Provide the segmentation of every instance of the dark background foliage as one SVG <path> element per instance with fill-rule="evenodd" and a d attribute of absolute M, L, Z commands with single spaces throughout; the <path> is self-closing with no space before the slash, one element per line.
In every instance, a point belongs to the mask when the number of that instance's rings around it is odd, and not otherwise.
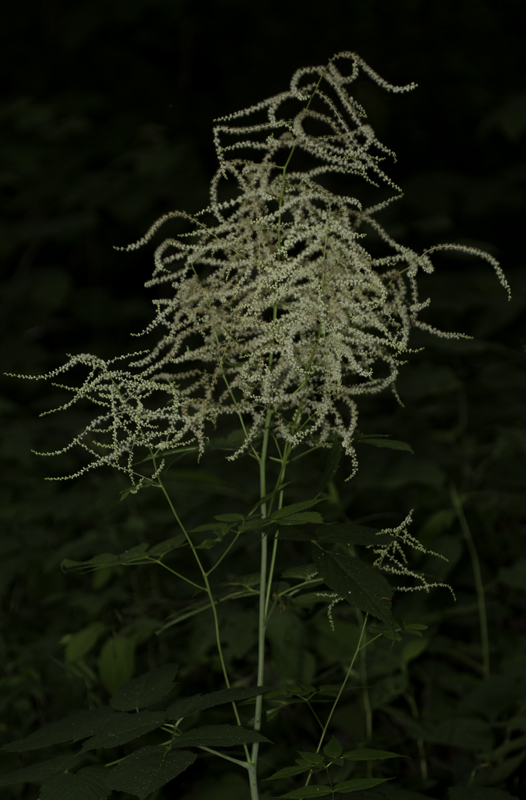
<path fill-rule="evenodd" d="M 64 363 L 66 352 L 92 352 L 109 358 L 130 348 L 129 332 L 141 330 L 152 310 L 144 284 L 151 272 L 151 247 L 126 255 L 111 248 L 137 240 L 159 215 L 171 209 L 197 210 L 207 204 L 208 183 L 217 166 L 212 141 L 212 120 L 285 89 L 296 67 L 324 63 L 338 50 L 354 50 L 391 83 L 417 82 L 420 88 L 405 96 L 388 95 L 364 78 L 356 89 L 379 139 L 398 154 L 398 162 L 386 169 L 406 195 L 381 215 L 384 224 L 400 242 L 416 249 L 446 241 L 483 247 L 500 259 L 513 289 L 510 304 L 486 263 L 436 257 L 437 272 L 424 280 L 422 294 L 433 300 L 426 318 L 442 328 L 467 331 L 477 337 L 472 343 L 452 343 L 422 335 L 413 340 L 427 349 L 411 357 L 398 387 L 406 408 L 400 410 L 389 396 L 366 402 L 361 425 L 366 432 L 390 433 L 412 444 L 416 456 L 363 448 L 360 474 L 350 485 L 338 480 L 342 506 L 327 505 L 327 518 L 376 519 L 392 525 L 414 505 L 418 537 L 452 559 L 442 573 L 460 597 L 457 611 L 446 595 L 436 591 L 427 603 L 412 594 L 400 598 L 399 614 L 432 626 L 430 644 L 411 669 L 411 684 L 427 719 L 460 730 L 467 724 L 471 737 L 429 733 L 430 778 L 422 782 L 415 742 L 392 661 L 377 653 L 375 742 L 411 756 L 400 784 L 442 799 L 448 787 L 465 785 L 475 769 L 475 782 L 524 793 L 525 715 L 519 678 L 525 664 L 525 392 L 524 315 L 526 300 L 523 247 L 526 118 L 525 66 L 520 4 L 511 0 L 399 0 L 306 2 L 179 0 L 33 1 L 6 6 L 0 34 L 1 370 L 37 374 Z M 169 535 L 170 521 L 155 495 L 116 503 L 123 482 L 116 476 L 95 474 L 69 484 L 42 479 L 79 468 L 76 454 L 55 460 L 37 459 L 30 450 L 59 448 L 88 420 L 87 410 L 37 419 L 58 397 L 50 385 L 1 379 L 0 588 L 0 740 L 9 741 L 82 706 L 107 700 L 95 654 L 75 664 L 64 659 L 64 638 L 97 620 L 132 640 L 137 672 L 176 658 L 199 692 L 214 662 L 204 626 L 194 622 L 181 633 L 155 637 L 151 633 L 185 596 L 170 597 L 170 585 L 152 569 L 82 578 L 62 575 L 58 565 L 63 557 L 80 559 Z M 244 485 L 244 466 L 234 465 L 227 482 L 213 482 L 214 469 L 225 470 L 221 455 L 202 466 L 209 479 L 205 493 L 189 461 L 170 481 L 184 513 L 196 525 L 204 521 L 204 508 L 230 512 L 251 499 L 257 487 Z M 488 598 L 493 684 L 482 678 L 472 565 L 451 509 L 450 484 L 470 494 L 465 510 L 479 551 Z M 322 621 L 302 620 L 303 628 L 289 628 L 296 654 L 306 630 L 318 675 L 329 669 L 335 682 L 347 655 L 344 645 L 327 656 L 327 632 L 320 633 Z M 243 797 L 232 772 L 211 765 L 208 772 L 190 770 L 182 785 L 184 797 Z M 336 721 L 335 732 L 351 746 L 364 739 L 359 692 Z M 229 646 L 240 677 L 246 672 L 242 642 L 248 619 L 243 607 L 229 615 Z M 274 633 L 273 668 L 277 681 L 294 673 Z M 250 572 L 250 542 L 237 555 L 231 570 Z M 297 501 L 309 492 L 312 471 L 298 474 Z M 20 787 L 5 797 L 35 798 L 35 787 Z M 301 718 L 288 715 L 281 726 L 292 733 Z M 24 765 L 3 754 L 0 769 Z M 503 700 L 502 684 L 516 686 Z M 161 797 L 183 796 L 168 787 Z M 299 557 L 292 544 L 286 557 Z"/>

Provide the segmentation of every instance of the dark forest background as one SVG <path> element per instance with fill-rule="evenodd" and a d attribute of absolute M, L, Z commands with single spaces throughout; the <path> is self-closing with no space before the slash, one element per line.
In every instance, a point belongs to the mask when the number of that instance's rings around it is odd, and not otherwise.
<path fill-rule="evenodd" d="M 452 572 L 443 575 L 472 602 L 475 594 L 467 552 L 456 547 L 445 516 L 450 481 L 471 494 L 471 522 L 477 530 L 485 580 L 493 596 L 494 662 L 496 675 L 506 675 L 501 658 L 526 667 L 526 530 L 525 471 L 526 267 L 524 252 L 526 160 L 526 53 L 521 3 L 511 0 L 328 0 L 319 4 L 285 0 L 199 0 L 33 0 L 8 3 L 3 8 L 0 29 L 0 347 L 2 372 L 38 374 L 60 366 L 68 353 L 91 352 L 107 358 L 137 347 L 129 332 L 141 330 L 152 316 L 151 299 L 142 285 L 151 275 L 153 245 L 129 254 L 112 249 L 136 241 L 160 215 L 175 208 L 195 212 L 208 204 L 208 184 L 217 167 L 212 137 L 213 120 L 283 90 L 298 67 L 324 64 L 338 50 L 355 50 L 390 84 L 418 83 L 418 89 L 406 95 L 389 95 L 364 77 L 355 88 L 379 139 L 398 156 L 385 170 L 404 191 L 404 198 L 381 213 L 380 220 L 399 242 L 417 250 L 446 241 L 484 248 L 501 261 L 514 296 L 510 303 L 486 261 L 436 256 L 436 273 L 422 281 L 422 295 L 432 297 L 426 320 L 443 328 L 466 331 L 477 338 L 468 344 L 414 338 L 429 349 L 412 357 L 399 388 L 407 408 L 374 397 L 365 403 L 362 427 L 367 432 L 391 433 L 414 446 L 416 462 L 409 468 L 386 450 L 366 451 L 350 503 L 353 517 L 404 515 L 414 505 L 419 533 L 430 547 L 439 536 L 452 559 Z M 89 582 L 81 597 L 77 579 L 59 572 L 61 558 L 83 558 L 141 537 L 148 526 L 137 507 L 128 517 L 117 501 L 120 484 L 94 474 L 70 483 L 43 480 L 79 468 L 74 453 L 55 461 L 35 457 L 30 450 L 61 448 L 88 418 L 85 412 L 37 417 L 56 403 L 56 392 L 49 384 L 0 378 L 0 459 L 0 745 L 81 706 L 98 684 L 64 664 L 60 639 L 101 614 Z M 491 768 L 516 760 L 486 785 L 521 791 L 526 744 L 509 749 Z M 413 784 L 442 798 L 449 781 L 461 783 L 471 770 L 461 757 L 449 771 L 441 754 L 433 785 Z M 455 639 L 477 639 L 478 617 L 471 613 L 461 627 L 441 634 L 444 653 Z M 163 661 L 162 649 L 139 657 L 145 669 Z M 117 582 L 109 605 L 126 603 L 127 595 Z M 167 520 L 146 501 L 147 519 L 161 525 Z M 18 787 L 12 797 L 34 798 L 34 788 Z M 514 709 L 497 712 L 524 716 L 518 692 Z M 18 766 L 2 753 L 0 771 Z M 511 728 L 511 742 L 526 729 Z M 194 492 L 190 481 L 182 494 Z"/>

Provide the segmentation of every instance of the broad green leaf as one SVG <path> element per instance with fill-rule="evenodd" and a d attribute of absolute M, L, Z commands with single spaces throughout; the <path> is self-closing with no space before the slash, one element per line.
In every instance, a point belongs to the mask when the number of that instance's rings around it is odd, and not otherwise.
<path fill-rule="evenodd" d="M 323 518 L 319 512 L 313 511 L 307 511 L 292 514 L 279 520 L 279 525 L 298 525 L 322 523 L 323 522 Z"/>
<path fill-rule="evenodd" d="M 254 517 L 254 518 L 247 519 L 240 525 L 238 531 L 243 532 L 269 526 L 272 524 L 271 518 Z"/>
<path fill-rule="evenodd" d="M 418 639 L 413 639 L 409 641 L 403 646 L 401 654 L 401 659 L 404 665 L 406 665 L 412 660 L 418 657 L 427 647 L 429 643 L 429 639 L 420 638 Z"/>
<path fill-rule="evenodd" d="M 173 740 L 172 747 L 177 747 L 204 746 L 215 747 L 234 746 L 256 742 L 265 743 L 270 743 L 269 739 L 257 732 L 233 725 L 219 725 L 203 726 L 189 730 Z"/>
<path fill-rule="evenodd" d="M 192 533 L 213 531 L 224 532 L 228 532 L 228 527 L 223 523 L 208 523 L 196 527 L 191 530 Z"/>
<path fill-rule="evenodd" d="M 81 658 L 89 652 L 95 644 L 106 627 L 102 622 L 92 622 L 83 629 L 75 634 L 71 635 L 68 640 L 65 649 L 65 658 L 66 662 L 73 662 Z"/>
<path fill-rule="evenodd" d="M 90 766 L 79 770 L 75 775 L 68 773 L 54 776 L 44 783 L 41 790 L 40 800 L 77 800 L 106 800 L 112 792 L 105 782 L 105 770 L 100 767 Z"/>
<path fill-rule="evenodd" d="M 162 542 L 156 545 L 149 550 L 149 555 L 156 558 L 162 557 L 164 555 L 173 550 L 183 546 L 187 543 L 186 537 L 181 533 Z"/>
<path fill-rule="evenodd" d="M 339 439 L 335 439 L 325 463 L 323 473 L 314 491 L 316 497 L 324 491 L 327 486 L 333 479 L 337 472 L 341 456 L 342 449 Z"/>
<path fill-rule="evenodd" d="M 178 719 L 192 714 L 205 709 L 228 703 L 241 701 L 252 698 L 270 691 L 270 687 L 264 686 L 252 688 L 237 688 L 220 690 L 203 695 L 199 694 L 185 698 L 180 698 L 166 709 L 166 718 L 171 719 Z"/>
<path fill-rule="evenodd" d="M 392 779 L 392 778 L 377 779 L 373 778 L 363 778 L 359 779 L 353 779 L 336 784 L 335 791 L 342 793 L 350 793 L 373 788 L 373 787 Z"/>
<path fill-rule="evenodd" d="M 284 518 L 305 510 L 321 502 L 321 499 L 314 499 L 295 503 L 281 508 L 275 511 L 270 518 L 275 520 Z"/>
<path fill-rule="evenodd" d="M 122 685 L 131 679 L 134 671 L 134 659 L 136 644 L 135 638 L 126 636 L 121 634 L 117 634 L 106 641 L 100 652 L 97 665 L 100 679 L 107 690 L 112 694 Z"/>
<path fill-rule="evenodd" d="M 324 754 L 330 758 L 338 758 L 342 754 L 343 748 L 339 741 L 333 736 L 328 744 L 324 746 L 323 750 Z"/>
<path fill-rule="evenodd" d="M 116 714 L 101 727 L 94 736 L 84 743 L 81 752 L 85 752 L 99 747 L 106 748 L 116 747 L 131 741 L 161 726 L 165 720 L 165 712 L 158 712 L 142 711 L 134 714 L 122 713 Z"/>
<path fill-rule="evenodd" d="M 18 769 L 0 776 L 0 786 L 32 781 L 42 781 L 56 774 L 58 774 L 73 768 L 80 760 L 82 756 L 76 755 L 62 755 L 55 758 L 48 760 L 29 766 Z"/>
<path fill-rule="evenodd" d="M 137 710 L 148 706 L 159 701 L 171 692 L 175 685 L 174 679 L 178 669 L 178 665 L 168 664 L 138 676 L 120 687 L 113 695 L 110 701 L 112 707 L 120 711 L 126 711 Z"/>
<path fill-rule="evenodd" d="M 326 584 L 341 597 L 365 612 L 373 615 L 389 625 L 393 625 L 390 601 L 392 594 L 392 589 L 387 581 L 377 569 L 364 562 L 340 553 L 335 554 L 318 550 L 314 554 L 314 561 Z"/>
<path fill-rule="evenodd" d="M 153 792 L 177 776 L 193 764 L 197 756 L 189 751 L 181 750 L 174 751 L 162 746 L 146 746 L 133 753 L 107 772 L 105 779 L 108 786 L 118 791 L 127 792 L 138 796 L 140 800 L 144 800 Z"/>
<path fill-rule="evenodd" d="M 295 762 L 299 765 L 306 764 L 310 766 L 316 766 L 320 765 L 324 763 L 324 759 L 323 755 L 319 753 L 307 752 L 299 752 L 301 759 Z"/>
<path fill-rule="evenodd" d="M 344 759 L 351 761 L 359 761 L 382 760 L 393 758 L 397 758 L 408 757 L 388 751 L 366 748 L 362 748 L 346 752 L 341 754 Z"/>
<path fill-rule="evenodd" d="M 116 554 L 105 553 L 96 556 L 86 561 L 76 561 L 68 559 L 63 559 L 60 566 L 63 572 L 71 571 L 88 572 L 104 567 L 112 566 L 119 563 L 119 558 Z"/>
<path fill-rule="evenodd" d="M 309 771 L 313 768 L 309 765 L 304 766 L 287 767 L 278 771 L 269 777 L 263 780 L 272 780 L 292 777 Z"/>
<path fill-rule="evenodd" d="M 355 440 L 356 442 L 370 445 L 380 448 L 388 448 L 398 450 L 403 450 L 412 453 L 414 452 L 410 446 L 410 445 L 404 442 L 396 440 L 370 436 L 372 437 L 361 437 Z"/>
<path fill-rule="evenodd" d="M 366 526 L 343 523 L 341 524 L 329 524 L 316 528 L 314 539 L 322 543 L 335 543 L 349 545 L 376 545 L 389 543 L 394 540 L 394 536 Z"/>
<path fill-rule="evenodd" d="M 317 569 L 312 561 L 311 563 L 308 564 L 290 568 L 281 573 L 281 578 L 296 578 L 302 580 L 306 580 L 312 575 L 317 573 Z"/>
<path fill-rule="evenodd" d="M 23 752 L 29 750 L 34 750 L 66 742 L 76 742 L 93 735 L 103 726 L 116 716 L 115 712 L 108 708 L 99 708 L 93 710 L 80 712 L 64 719 L 50 724 L 36 731 L 25 738 L 4 745 L 1 750 L 13 752 Z"/>
<path fill-rule="evenodd" d="M 119 562 L 124 563 L 128 563 L 144 558 L 148 549 L 148 543 L 142 543 L 140 544 L 128 549 L 119 555 Z"/>
<path fill-rule="evenodd" d="M 288 798 L 300 800 L 317 797 L 333 795 L 333 791 L 327 786 L 305 786 L 305 787 L 288 792 L 287 794 L 279 795 L 278 798 Z"/>

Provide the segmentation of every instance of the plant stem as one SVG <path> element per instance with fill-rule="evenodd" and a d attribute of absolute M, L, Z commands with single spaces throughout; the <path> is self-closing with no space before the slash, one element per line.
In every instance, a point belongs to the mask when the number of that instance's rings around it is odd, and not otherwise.
<path fill-rule="evenodd" d="M 464 537 L 466 541 L 472 564 L 476 588 L 479 616 L 479 621 L 482 651 L 482 663 L 483 673 L 486 678 L 490 675 L 489 639 L 484 587 L 482 579 L 480 564 L 476 547 L 467 520 L 463 511 L 462 502 L 458 494 L 455 486 L 451 484 L 450 491 L 450 496 L 462 530 Z"/>

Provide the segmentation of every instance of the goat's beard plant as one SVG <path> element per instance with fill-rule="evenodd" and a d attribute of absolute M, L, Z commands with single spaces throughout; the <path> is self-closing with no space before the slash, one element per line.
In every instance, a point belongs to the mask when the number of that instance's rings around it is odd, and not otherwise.
<path fill-rule="evenodd" d="M 252 800 L 258 797 L 258 744 L 269 741 L 260 733 L 265 682 L 265 630 L 276 601 L 305 589 L 329 587 L 332 603 L 343 598 L 356 608 L 363 627 L 360 643 L 312 753 L 274 776 L 279 779 L 307 773 L 305 787 L 281 796 L 315 797 L 310 775 L 325 770 L 331 761 L 357 760 L 334 739 L 323 745 L 331 718 L 360 648 L 370 615 L 385 623 L 385 635 L 398 636 L 391 610 L 393 592 L 438 586 L 408 567 L 403 545 L 425 550 L 408 532 L 411 514 L 397 527 L 378 532 L 351 524 L 326 525 L 314 506 L 336 473 L 341 448 L 351 459 L 350 479 L 358 468 L 353 442 L 357 439 L 358 397 L 391 387 L 396 396 L 395 381 L 414 326 L 451 338 L 464 335 L 437 331 L 418 318 L 429 302 L 418 297 L 418 271 L 432 272 L 431 249 L 421 256 L 393 240 L 373 216 L 390 201 L 365 209 L 357 199 L 329 189 L 333 175 L 354 176 L 374 184 L 381 181 L 401 193 L 379 166 L 390 151 L 380 144 L 348 89 L 361 70 L 387 91 L 406 92 L 415 86 L 391 87 L 354 53 L 339 53 L 326 66 L 301 69 L 294 74 L 288 91 L 218 121 L 214 133 L 220 168 L 211 183 L 211 206 L 193 217 L 178 211 L 165 214 L 129 251 L 146 243 L 164 222 L 179 216 L 192 224 L 192 230 L 165 240 L 155 251 L 155 271 L 146 286 L 170 286 L 171 296 L 155 300 L 156 317 L 143 333 L 164 332 L 154 348 L 107 361 L 89 354 L 72 356 L 66 365 L 43 377 L 54 378 L 78 364 L 89 367 L 89 375 L 80 388 L 71 388 L 75 397 L 61 409 L 85 397 L 104 409 L 63 451 L 80 444 L 93 458 L 70 478 L 96 466 L 110 465 L 128 474 L 132 493 L 147 485 L 163 490 L 181 532 L 166 542 L 80 563 L 64 562 L 64 568 L 92 569 L 112 563 L 158 563 L 181 546 L 190 547 L 201 575 L 200 584 L 171 569 L 173 575 L 207 593 L 226 689 L 200 698 L 180 699 L 160 713 L 138 710 L 160 700 L 172 689 L 176 666 L 166 665 L 119 688 L 110 701 L 118 716 L 71 718 L 71 741 L 91 736 L 82 751 L 131 741 L 129 709 L 149 716 L 146 729 L 162 728 L 169 736 L 162 745 L 142 748 L 96 775 L 89 766 L 73 775 L 60 769 L 52 779 L 58 788 L 96 779 L 103 787 L 131 792 L 143 798 L 187 768 L 198 756 L 186 746 L 217 753 L 247 770 Z M 260 500 L 249 514 L 223 514 L 206 527 L 223 546 L 221 558 L 207 568 L 198 531 L 187 531 L 161 479 L 169 456 L 194 450 L 201 459 L 209 444 L 207 433 L 223 414 L 235 415 L 239 424 L 229 460 L 248 455 L 259 465 Z M 259 529 L 261 535 L 259 589 L 252 587 L 247 596 L 260 596 L 256 686 L 233 690 L 223 656 L 212 573 L 244 532 Z M 285 505 L 285 476 L 293 449 L 306 447 L 301 455 L 321 447 L 329 449 L 322 487 L 304 502 Z M 272 595 L 277 548 L 283 538 L 311 542 L 312 560 L 295 586 Z M 235 726 L 207 726 L 180 733 L 181 720 L 198 710 L 232 701 Z M 371 787 L 385 780 L 372 778 L 342 781 L 317 793 L 347 792 Z M 482 251 L 455 245 L 441 246 L 476 254 L 489 261 L 509 295 L 509 287 L 497 261 Z M 252 720 L 244 723 L 236 701 L 256 698 Z M 380 571 L 412 577 L 411 585 L 392 587 Z M 246 760 L 226 756 L 214 748 L 243 744 Z M 267 486 L 270 449 L 274 446 L 278 467 L 273 488 Z M 375 257 L 367 249 L 367 236 L 373 234 L 388 254 Z M 356 557 L 356 545 L 374 549 L 374 565 Z M 30 738 L 8 745 L 7 749 L 31 749 Z M 353 64 L 347 76 L 336 65 L 342 60 Z M 145 457 L 152 465 L 148 475 L 138 470 Z M 231 191 L 228 201 L 218 199 L 223 187 Z"/>

